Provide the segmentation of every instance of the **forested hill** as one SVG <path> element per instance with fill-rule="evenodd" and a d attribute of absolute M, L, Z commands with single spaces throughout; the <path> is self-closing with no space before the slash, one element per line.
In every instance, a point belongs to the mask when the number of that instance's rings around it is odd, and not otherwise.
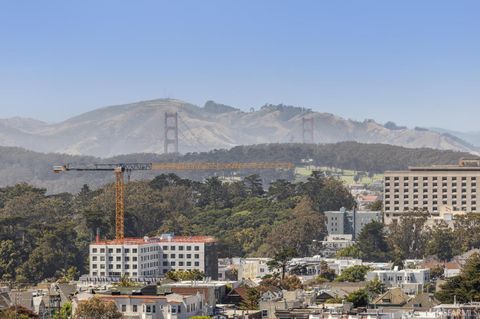
<path fill-rule="evenodd" d="M 113 174 L 105 173 L 85 173 L 71 172 L 63 174 L 53 174 L 52 166 L 66 163 L 77 164 L 132 162 L 198 161 L 211 162 L 289 161 L 301 166 L 302 159 L 312 159 L 314 165 L 326 166 L 372 172 L 382 172 L 386 170 L 405 169 L 409 166 L 439 164 L 452 164 L 457 162 L 459 158 L 471 156 L 467 153 L 426 149 L 413 149 L 381 144 L 364 144 L 353 142 L 339 142 L 341 143 L 316 145 L 310 144 L 270 144 L 246 146 L 240 146 L 227 150 L 217 150 L 201 153 L 190 153 L 176 157 L 169 155 L 147 154 L 133 154 L 104 159 L 85 156 L 74 156 L 54 153 L 44 154 L 13 147 L 0 147 L 0 186 L 14 185 L 20 182 L 24 182 L 47 189 L 49 193 L 76 192 L 85 184 L 95 188 L 113 181 Z M 287 178 L 292 177 L 284 172 L 264 171 L 258 171 L 266 182 L 279 178 Z M 132 179 L 150 179 L 163 172 L 153 171 L 151 172 L 132 172 Z M 213 172 L 189 172 L 178 174 L 186 178 L 202 180 Z M 250 171 L 245 174 L 254 173 Z"/>

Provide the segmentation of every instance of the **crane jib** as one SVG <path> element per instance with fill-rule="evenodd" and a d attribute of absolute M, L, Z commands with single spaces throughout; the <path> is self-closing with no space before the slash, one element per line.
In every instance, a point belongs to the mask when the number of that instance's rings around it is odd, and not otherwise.
<path fill-rule="evenodd" d="M 67 171 L 117 171 L 115 170 L 126 171 L 153 170 L 173 171 L 194 170 L 234 170 L 257 169 L 293 169 L 294 167 L 293 163 L 283 162 L 262 162 L 238 163 L 240 162 L 222 163 L 194 162 L 186 162 L 170 163 L 101 163 L 84 166 L 77 166 L 69 165 L 54 167 L 54 172 Z"/>
<path fill-rule="evenodd" d="M 145 170 L 152 170 L 152 163 L 124 163 L 110 164 L 106 164 L 94 164 L 90 166 L 78 166 L 78 167 L 70 165 L 66 165 L 64 170 L 69 171 L 114 171 L 117 169 L 121 169 L 122 171 Z"/>
<path fill-rule="evenodd" d="M 99 169 L 114 170 L 118 168 L 122 168 L 122 170 L 151 170 L 152 168 L 152 163 L 121 163 L 119 164 L 95 164 L 95 168 Z"/>

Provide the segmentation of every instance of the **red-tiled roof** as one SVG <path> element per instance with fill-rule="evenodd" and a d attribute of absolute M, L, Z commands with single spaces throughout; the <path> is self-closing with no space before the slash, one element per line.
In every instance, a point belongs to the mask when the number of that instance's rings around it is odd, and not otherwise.
<path fill-rule="evenodd" d="M 359 195 L 358 198 L 359 200 L 366 201 L 374 201 L 378 200 L 378 196 L 374 195 Z"/>
<path fill-rule="evenodd" d="M 445 268 L 448 269 L 461 269 L 461 265 L 459 263 L 455 262 L 449 262 L 445 263 Z"/>
<path fill-rule="evenodd" d="M 126 244 L 134 244 L 139 245 L 157 243 L 166 243 L 170 242 L 177 243 L 209 243 L 216 242 L 215 238 L 211 236 L 174 236 L 169 238 L 165 237 L 159 237 L 137 238 L 125 238 L 122 240 L 112 239 L 114 240 L 104 240 L 97 242 L 91 244 L 105 245 Z"/>

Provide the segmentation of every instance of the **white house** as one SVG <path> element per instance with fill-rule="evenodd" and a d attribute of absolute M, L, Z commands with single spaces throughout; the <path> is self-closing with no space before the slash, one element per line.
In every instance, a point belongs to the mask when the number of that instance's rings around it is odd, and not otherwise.
<path fill-rule="evenodd" d="M 424 285 L 430 280 L 430 269 L 408 269 L 398 270 L 398 267 L 396 267 L 392 270 L 375 270 L 368 272 L 366 277 L 367 281 L 371 281 L 375 279 L 379 280 L 387 286 L 392 287 L 400 287 L 405 293 L 410 294 L 416 294 L 422 290 Z"/>

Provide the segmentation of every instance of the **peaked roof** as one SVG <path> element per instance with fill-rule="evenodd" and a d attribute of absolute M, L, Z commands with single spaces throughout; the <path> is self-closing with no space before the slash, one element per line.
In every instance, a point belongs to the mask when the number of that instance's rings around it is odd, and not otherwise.
<path fill-rule="evenodd" d="M 432 296 L 431 296 L 427 293 L 422 293 L 412 298 L 406 303 L 404 307 L 413 308 L 416 310 L 428 310 L 440 304 L 441 303 L 437 300 Z"/>
<path fill-rule="evenodd" d="M 388 290 L 384 293 L 379 296 L 372 301 L 371 304 L 378 305 L 400 305 L 402 306 L 406 304 L 410 299 L 408 295 L 403 292 L 401 288 L 393 288 Z"/>
<path fill-rule="evenodd" d="M 247 293 L 247 289 L 248 291 L 249 287 L 241 286 L 243 287 L 238 287 L 233 289 L 227 294 L 226 298 L 232 297 L 236 298 L 237 296 L 242 300 L 247 300 L 248 296 Z"/>

